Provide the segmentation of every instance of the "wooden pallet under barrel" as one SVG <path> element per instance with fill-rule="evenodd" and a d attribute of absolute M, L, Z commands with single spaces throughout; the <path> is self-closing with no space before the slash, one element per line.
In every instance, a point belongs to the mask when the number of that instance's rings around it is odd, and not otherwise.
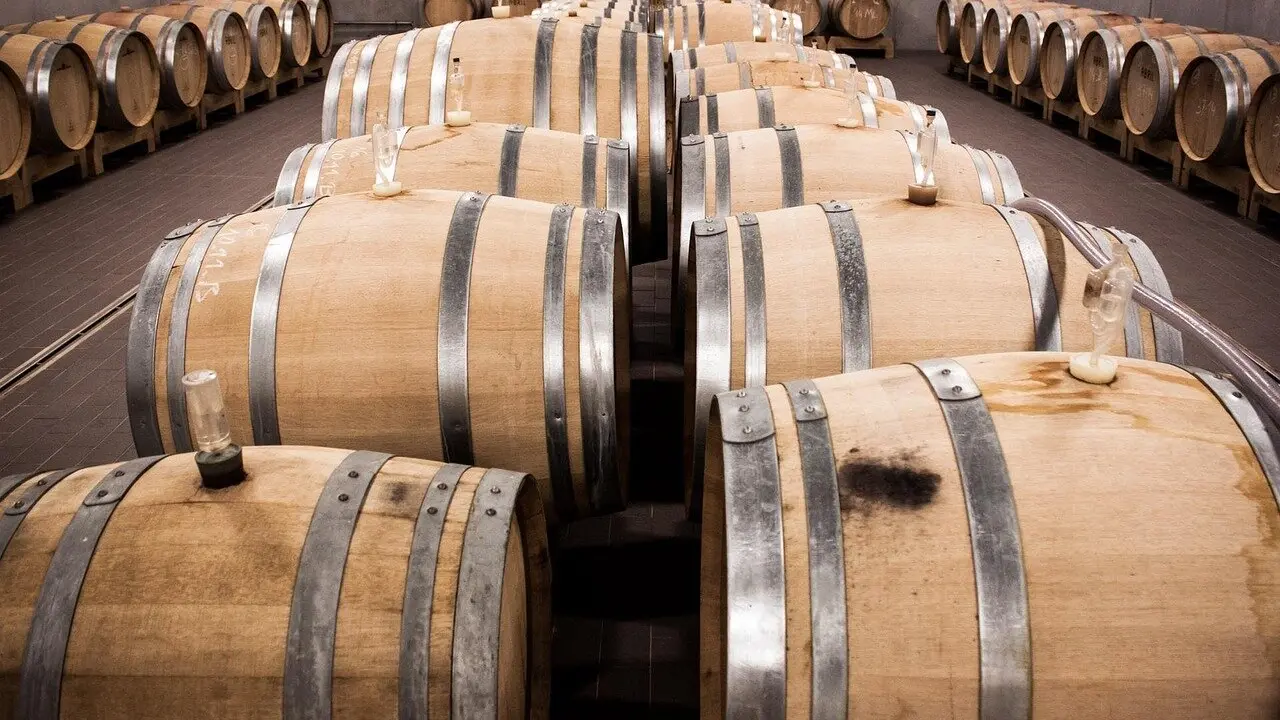
<path fill-rule="evenodd" d="M 90 176 L 90 153 L 87 149 L 51 154 L 32 154 L 27 158 L 19 172 L 9 179 L 0 181 L 0 199 L 10 197 L 14 212 L 23 210 L 34 202 L 33 187 L 35 183 L 68 169 L 77 169 L 81 181 Z"/>
<path fill-rule="evenodd" d="M 885 59 L 892 59 L 895 55 L 895 45 L 893 37 L 887 34 L 882 34 L 872 38 L 864 39 L 832 35 L 813 39 L 819 39 L 821 48 L 836 52 L 842 52 L 850 54 L 882 52 Z"/>

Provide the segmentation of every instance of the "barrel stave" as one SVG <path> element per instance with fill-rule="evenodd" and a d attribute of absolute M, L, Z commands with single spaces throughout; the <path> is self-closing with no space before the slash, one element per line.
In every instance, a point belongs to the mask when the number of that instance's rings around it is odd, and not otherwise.
<path fill-rule="evenodd" d="M 0 61 L 0 128 L 5 129 L 0 135 L 0 181 L 5 180 L 17 174 L 24 162 L 32 141 L 32 124 L 29 105 L 22 79 L 4 63 Z"/>
<path fill-rule="evenodd" d="M 145 450 L 179 447 L 187 430 L 176 424 L 169 389 L 183 368 L 216 367 L 221 376 L 232 432 L 246 444 L 342 444 L 449 459 L 501 457 L 535 472 L 560 518 L 603 511 L 625 502 L 628 452 L 629 285 L 621 227 L 616 215 L 510 198 L 433 190 L 409 192 L 392 201 L 374 201 L 362 195 L 342 195 L 231 218 L 225 225 L 197 228 L 181 242 L 172 273 L 143 283 L 163 283 L 163 302 L 139 307 L 140 317 L 154 316 L 158 331 L 153 350 L 137 331 L 131 339 L 129 394 L 136 444 Z M 558 330 L 543 326 L 544 270 L 552 236 L 563 250 L 564 264 L 557 263 L 564 317 Z M 563 437 L 565 470 L 552 473 L 547 434 Z M 544 395 L 544 373 L 563 377 L 564 394 Z M 274 327 L 254 318 L 256 306 L 277 308 Z M 281 247 L 281 222 L 301 223 L 290 244 Z M 263 267 L 285 269 L 277 284 L 260 280 Z M 361 234 L 328 230 L 346 226 L 352 217 L 361 218 Z M 263 260 L 272 241 L 286 253 Z M 557 216 L 569 223 L 565 231 L 550 232 Z M 548 404 L 555 397 L 563 408 L 553 420 Z M 157 411 L 158 432 L 145 424 L 151 411 Z M 480 288 L 503 287 L 490 301 Z M 478 226 L 465 219 L 470 212 L 481 214 Z M 184 276 L 188 295 L 176 299 Z M 353 405 L 337 398 L 363 398 Z M 342 292 L 317 293 L 322 286 Z"/>
<path fill-rule="evenodd" d="M 24 79 L 24 88 L 32 119 L 32 147 L 42 151 L 55 153 L 83 149 L 92 139 L 99 115 L 99 94 L 92 62 L 86 52 L 75 44 L 32 35 L 0 31 L 0 60 L 17 76 Z M 41 72 L 55 66 L 68 68 L 61 73 Z"/>
<path fill-rule="evenodd" d="M 971 496 L 956 456 L 979 429 L 971 419 L 959 426 L 916 367 L 902 366 L 817 380 L 811 391 L 826 415 L 822 421 L 795 422 L 803 410 L 785 388 L 721 395 L 712 421 L 718 440 L 708 448 L 710 502 L 703 517 L 702 705 L 712 717 L 724 707 L 725 673 L 759 673 L 762 683 L 728 702 L 761 700 L 783 717 L 783 695 L 766 695 L 767 689 L 797 688 L 818 680 L 808 669 L 833 660 L 846 669 L 848 713 L 873 706 L 925 708 L 927 714 L 978 714 L 979 697 L 1011 688 L 1037 717 L 1073 717 L 1083 709 L 1121 708 L 1126 717 L 1271 717 L 1280 705 L 1266 657 L 1268 619 L 1258 625 L 1255 567 L 1275 524 L 1275 499 L 1257 459 L 1258 451 L 1202 380 L 1176 367 L 1123 359 L 1118 381 L 1102 388 L 1069 377 L 1065 355 L 1024 353 L 959 359 L 981 394 L 975 411 L 987 418 L 1007 475 L 1012 526 L 985 532 L 1018 552 L 997 580 L 1018 581 L 1026 594 L 1012 609 L 1027 618 L 1017 645 L 1018 615 L 993 614 L 979 603 L 999 586 L 976 577 L 971 512 L 992 507 L 991 495 Z M 847 647 L 820 656 L 815 631 L 811 663 L 767 664 L 773 647 L 808 647 L 803 621 L 793 632 L 791 619 L 818 612 L 809 588 L 831 588 L 845 611 L 843 629 L 829 619 L 821 629 L 847 640 Z M 776 597 L 753 585 L 752 617 L 778 609 L 776 624 L 743 622 L 744 586 L 732 583 L 752 570 L 737 558 L 752 548 L 757 563 L 786 564 L 786 584 Z M 776 474 L 779 499 L 733 524 L 731 510 L 763 494 L 763 483 L 729 462 L 750 452 L 777 458 L 758 473 Z M 817 538 L 792 505 L 798 496 L 826 501 L 833 489 L 840 494 L 840 518 Z M 743 403 L 761 403 L 771 416 L 772 436 L 746 445 L 729 431 Z M 801 425 L 806 437 L 829 443 L 833 482 L 802 467 Z M 810 549 L 838 539 L 844 577 L 805 575 L 805 565 L 827 558 Z M 1014 669 L 1001 685 L 984 681 L 991 659 Z M 1266 617 L 1280 613 L 1280 603 L 1266 600 Z M 994 631 L 1012 644 L 988 644 Z M 1117 473 L 1143 480 L 1115 484 Z M 805 718 L 808 707 L 785 714 Z"/>
<path fill-rule="evenodd" d="M 334 61 L 343 69 L 332 74 L 327 88 L 322 136 L 326 139 L 367 132 L 382 114 L 391 127 L 444 121 L 449 57 L 458 57 L 467 76 L 464 105 L 474 121 L 501 122 L 618 138 L 630 144 L 632 156 L 631 178 L 636 194 L 632 201 L 648 244 L 636 243 L 633 262 L 645 262 L 664 255 L 666 244 L 666 174 L 661 162 L 650 162 L 666 144 L 665 101 L 659 39 L 609 27 L 595 28 L 547 19 L 483 20 L 469 24 L 419 30 L 406 34 L 345 45 Z M 534 58 L 540 32 L 551 44 L 550 62 L 540 66 Z M 583 75 L 582 38 L 593 37 L 598 49 Z M 403 50 L 403 80 L 396 81 L 396 56 Z M 503 63 L 488 62 L 495 48 L 503 48 Z M 564 68 L 564 72 L 552 76 L 551 68 Z M 526 92 L 511 92 L 512 87 L 526 87 Z M 436 56 L 443 59 L 437 72 Z M 594 76 L 595 84 L 582 80 Z"/>
<path fill-rule="evenodd" d="M 401 613 L 410 596 L 409 572 L 428 581 L 425 611 L 430 614 L 432 652 L 421 676 L 424 703 L 448 710 L 451 698 L 477 700 L 468 685 L 477 673 L 492 683 L 478 698 L 513 716 L 546 716 L 550 638 L 549 568 L 545 523 L 534 483 L 519 474 L 320 448 L 245 448 L 247 482 L 219 491 L 202 490 L 191 454 L 163 458 L 151 465 L 113 506 L 73 606 L 52 611 L 75 613 L 58 684 L 61 712 L 78 717 L 138 718 L 255 716 L 306 712 L 304 703 L 332 704 L 333 709 L 397 715 L 402 650 L 419 646 L 406 636 Z M 19 666 L 37 595 L 65 557 L 67 524 L 103 480 L 125 464 L 58 473 L 37 473 L 15 492 L 26 498 L 37 482 L 55 482 L 23 520 L 0 561 L 6 629 L 0 641 L 7 659 L 0 707 L 11 713 L 19 685 L 36 671 Z M 342 580 L 329 606 L 294 580 L 316 566 L 304 549 L 313 544 L 322 507 L 339 506 L 338 487 L 360 497 L 344 557 L 335 564 Z M 326 638 L 320 624 L 311 651 L 333 657 L 316 682 L 333 685 L 331 692 L 281 676 L 300 661 L 291 633 L 311 633 L 298 607 L 312 601 L 317 623 L 331 622 L 336 632 Z M 493 634 L 485 647 L 442 635 L 443 629 L 477 625 Z M 474 567 L 488 567 L 504 590 L 476 600 Z M 367 487 L 350 479 L 343 467 L 366 467 L 373 476 Z M 429 534 L 437 517 L 438 546 L 414 547 L 415 534 Z M 498 542 L 475 542 L 480 526 Z"/>

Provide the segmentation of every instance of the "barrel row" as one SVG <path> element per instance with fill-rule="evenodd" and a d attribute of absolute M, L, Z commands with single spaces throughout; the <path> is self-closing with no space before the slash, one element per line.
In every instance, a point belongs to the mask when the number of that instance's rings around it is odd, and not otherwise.
<path fill-rule="evenodd" d="M 185 527 L 211 538 L 267 537 L 286 595 L 259 570 L 220 564 L 225 555 L 262 564 L 262 543 L 197 564 L 215 589 L 142 562 L 103 558 L 120 572 L 103 585 L 147 603 L 152 582 L 167 606 L 209 608 L 183 591 L 289 610 L 238 631 L 256 640 L 253 667 L 283 668 L 232 696 L 236 706 L 317 718 L 338 707 L 405 717 L 547 717 L 545 531 L 536 517 L 558 522 L 625 507 L 630 484 L 630 265 L 655 251 L 667 226 L 665 173 L 673 172 L 673 320 L 685 341 L 687 502 L 703 526 L 702 709 L 706 717 L 843 717 L 870 707 L 1027 718 L 1092 701 L 1128 717 L 1166 717 L 1202 707 L 1234 717 L 1273 717 L 1278 703 L 1269 664 L 1274 608 L 1256 568 L 1274 566 L 1275 456 L 1252 404 L 1224 378 L 1141 360 L 1123 360 L 1116 383 L 1091 387 L 1071 378 L 1060 350 L 1090 350 L 1095 340 L 1080 298 L 1092 269 L 1071 243 L 1011 204 L 1025 196 L 1017 173 L 1003 155 L 953 143 L 941 114 L 891 97 L 893 87 L 816 57 L 731 61 L 699 28 L 689 50 L 726 59 L 666 74 L 670 44 L 599 14 L 586 24 L 566 9 L 535 18 L 472 20 L 344 45 L 326 91 L 323 140 L 289 154 L 270 209 L 191 224 L 168 235 L 144 272 L 130 328 L 125 386 L 136 447 L 149 458 L 76 488 L 71 507 L 158 507 L 129 526 L 132 547 L 191 550 Z M 17 669 L 19 716 L 52 716 L 48 699 L 102 705 L 119 687 L 74 693 L 77 663 L 47 674 L 48 658 L 84 657 L 43 638 L 117 629 L 72 618 L 120 599 L 64 589 L 60 567 L 14 627 L 41 640 Z M 211 367 L 222 377 L 230 434 L 247 448 L 253 478 L 222 497 L 198 489 L 189 456 L 157 459 L 197 445 L 182 376 Z M 1167 363 L 1182 362 L 1179 333 L 1135 306 L 1126 310 L 1122 354 Z M 1159 295 L 1171 296 L 1159 265 L 1142 241 L 1117 229 L 1080 228 Z M 75 526 L 30 553 L 57 562 L 63 544 L 86 566 L 97 551 Z M 139 496 L 148 464 L 187 469 L 176 490 Z M 167 706 L 228 704 L 226 684 L 198 682 Z M 336 630 L 343 607 L 372 639 L 340 657 Z M 224 657 L 228 636 L 177 616 L 169 625 L 211 638 L 200 656 Z M 760 62 L 787 63 L 773 85 L 733 83 Z M 182 685 L 163 679 L 135 692 L 151 710 Z M 677 96 L 674 73 L 699 70 L 703 87 Z M 325 455 L 299 483 L 291 451 Z M 103 657 L 139 684 L 157 671 Z M 938 202 L 907 201 L 907 187 L 936 186 Z M 303 512 L 281 523 L 249 501 Z M 750 3 L 717 3 L 682 13 L 688 18 Z M 332 580 L 358 559 L 350 592 Z M 220 503 L 252 507 L 239 525 Z M 164 665 L 166 677 L 183 676 L 178 651 Z M 356 447 L 363 451 L 299 450 L 285 445 Z M 760 37 L 743 23 L 732 43 Z M 472 463 L 518 471 L 467 470 Z"/>
<path fill-rule="evenodd" d="M 96 132 L 120 131 L 133 132 L 150 126 L 159 109 L 198 117 L 206 93 L 223 94 L 244 90 L 252 79 L 266 80 L 277 77 L 283 68 L 304 68 L 330 52 L 333 23 L 328 0 L 266 0 L 252 3 L 223 0 L 191 0 L 149 8 L 129 8 L 8 26 L 0 31 L 0 182 L 16 176 L 30 154 L 73 152 L 87 149 Z"/>
<path fill-rule="evenodd" d="M 1226 166 L 1247 166 L 1253 181 L 1264 194 L 1280 197 L 1280 158 L 1275 127 L 1280 127 L 1275 75 L 1280 74 L 1280 46 L 1263 39 L 1125 14 L 1051 3 L 1016 0 L 942 0 L 937 9 L 938 50 L 981 65 L 985 72 L 1008 76 L 1009 82 L 1020 89 L 1040 87 L 1045 97 L 1062 103 L 1078 102 L 1082 113 L 1101 122 L 1122 121 L 1123 131 L 1147 141 L 1175 141 L 1174 152 L 1192 162 Z"/>

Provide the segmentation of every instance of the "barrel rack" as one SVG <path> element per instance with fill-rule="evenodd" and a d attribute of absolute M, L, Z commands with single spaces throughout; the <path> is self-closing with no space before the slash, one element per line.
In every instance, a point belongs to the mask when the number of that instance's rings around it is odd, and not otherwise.
<path fill-rule="evenodd" d="M 275 100 L 282 89 L 288 91 L 303 88 L 307 82 L 325 81 L 333 51 L 328 56 L 312 59 L 305 68 L 281 68 L 274 77 L 250 81 L 244 89 L 226 94 L 207 93 L 198 107 L 185 110 L 157 109 L 151 123 L 131 131 L 99 129 L 88 146 L 82 150 L 51 154 L 30 154 L 19 172 L 7 180 L 0 180 L 0 216 L 4 213 L 5 198 L 15 214 L 35 203 L 35 184 L 67 171 L 75 170 L 80 181 L 106 174 L 108 157 L 127 151 L 146 154 L 154 153 L 163 145 L 163 133 L 178 129 L 191 133 L 208 129 L 210 116 L 217 114 L 236 116 L 243 114 L 252 101 L 261 104 Z"/>
<path fill-rule="evenodd" d="M 980 63 L 970 64 L 955 56 L 946 56 L 946 73 L 1009 103 L 1013 108 L 1033 113 L 1045 123 L 1058 126 L 1075 127 L 1078 137 L 1098 145 L 1110 146 L 1126 162 L 1138 165 L 1154 160 L 1169 168 L 1169 181 L 1184 192 L 1197 192 L 1206 185 L 1235 196 L 1237 215 L 1258 222 L 1264 211 L 1280 215 L 1280 197 L 1274 197 L 1259 189 L 1248 168 L 1238 165 L 1216 165 L 1187 158 L 1176 138 L 1152 138 L 1132 133 L 1121 118 L 1110 120 L 1091 117 L 1084 112 L 1079 102 L 1047 98 L 1042 88 L 1016 85 L 1007 72 L 989 73 Z"/>

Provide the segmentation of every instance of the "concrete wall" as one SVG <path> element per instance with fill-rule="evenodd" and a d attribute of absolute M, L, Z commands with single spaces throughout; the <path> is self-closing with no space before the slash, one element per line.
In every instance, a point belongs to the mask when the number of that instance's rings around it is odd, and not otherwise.
<path fill-rule="evenodd" d="M 1280 0 L 1074 0 L 1075 4 L 1135 14 L 1159 16 L 1171 21 L 1256 35 L 1280 41 Z M 895 35 L 899 49 L 935 49 L 934 22 L 937 0 L 891 0 L 893 6 Z M 59 14 L 73 15 L 116 8 L 122 0 L 0 0 L 0 25 L 26 22 Z M 371 22 L 388 21 L 411 22 L 414 17 L 414 0 L 331 0 L 337 22 Z"/>
<path fill-rule="evenodd" d="M 1067 0 L 1070 4 L 1150 17 L 1161 17 L 1168 21 L 1259 36 L 1280 42 L 1280 0 Z M 895 40 L 899 49 L 936 50 L 934 19 L 938 4 L 937 0 L 890 0 L 894 13 Z"/>

